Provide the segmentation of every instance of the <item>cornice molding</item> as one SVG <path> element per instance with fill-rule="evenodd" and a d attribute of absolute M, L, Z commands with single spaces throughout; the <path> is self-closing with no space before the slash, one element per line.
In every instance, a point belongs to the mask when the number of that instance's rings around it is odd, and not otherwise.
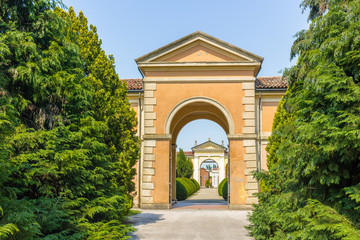
<path fill-rule="evenodd" d="M 156 77 L 149 77 L 144 79 L 144 83 L 197 83 L 208 82 L 217 83 L 215 82 L 227 83 L 240 82 L 238 83 L 245 82 L 255 82 L 255 77 L 168 77 L 164 78 Z"/>

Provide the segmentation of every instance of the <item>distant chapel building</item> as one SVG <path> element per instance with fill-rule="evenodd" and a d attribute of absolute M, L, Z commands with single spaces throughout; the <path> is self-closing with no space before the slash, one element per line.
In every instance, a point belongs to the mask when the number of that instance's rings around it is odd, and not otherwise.
<path fill-rule="evenodd" d="M 220 182 L 225 178 L 227 173 L 228 161 L 228 157 L 227 148 L 222 145 L 215 143 L 209 139 L 208 141 L 198 145 L 195 140 L 195 146 L 193 147 L 191 152 L 184 152 L 186 156 L 190 158 L 193 164 L 194 170 L 193 177 L 201 186 L 205 186 L 205 181 L 211 177 L 212 186 L 217 187 Z M 212 162 L 210 161 L 216 162 L 217 168 L 211 171 L 202 171 L 203 173 L 201 175 L 201 164 L 208 162 Z"/>

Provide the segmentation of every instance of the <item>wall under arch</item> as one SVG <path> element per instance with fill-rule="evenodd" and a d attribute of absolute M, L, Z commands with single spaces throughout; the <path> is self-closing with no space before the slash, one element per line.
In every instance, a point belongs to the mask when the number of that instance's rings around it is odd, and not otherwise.
<path fill-rule="evenodd" d="M 230 168 L 230 189 L 229 208 L 251 208 L 251 204 L 257 201 L 256 197 L 251 195 L 257 191 L 257 181 L 251 177 L 251 171 L 256 169 L 255 140 L 254 111 L 253 97 L 246 97 L 249 91 L 254 93 L 254 85 L 242 80 L 235 82 L 184 83 L 176 82 L 147 82 L 145 77 L 144 82 L 144 122 L 142 176 L 140 206 L 144 208 L 171 208 L 171 203 L 176 200 L 176 171 L 176 140 L 181 129 L 188 123 L 197 119 L 209 119 L 220 125 L 227 134 L 229 142 Z"/>

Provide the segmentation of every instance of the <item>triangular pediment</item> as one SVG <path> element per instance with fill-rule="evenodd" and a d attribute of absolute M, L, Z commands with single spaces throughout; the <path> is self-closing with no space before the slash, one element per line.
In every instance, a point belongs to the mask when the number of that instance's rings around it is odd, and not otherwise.
<path fill-rule="evenodd" d="M 175 62 L 179 63 L 192 62 L 230 62 L 253 63 L 262 62 L 263 58 L 223 41 L 204 33 L 198 31 L 169 44 L 141 57 L 135 60 L 138 64 L 145 63 L 168 63 Z"/>
<path fill-rule="evenodd" d="M 204 42 L 199 40 L 193 43 L 171 52 L 161 57 L 152 60 L 152 62 L 225 62 L 229 61 L 230 62 L 234 62 L 238 61 L 245 62 L 249 60 L 241 57 L 223 50 L 215 47 L 210 44 Z"/>
<path fill-rule="evenodd" d="M 210 151 L 214 151 L 216 150 L 225 151 L 227 148 L 221 145 L 215 143 L 210 140 L 206 142 L 195 146 L 191 149 L 194 151 L 205 151 L 203 150 Z"/>

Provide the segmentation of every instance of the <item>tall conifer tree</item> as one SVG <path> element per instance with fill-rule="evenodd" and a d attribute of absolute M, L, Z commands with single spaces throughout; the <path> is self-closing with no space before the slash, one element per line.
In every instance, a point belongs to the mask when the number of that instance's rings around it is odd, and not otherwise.
<path fill-rule="evenodd" d="M 189 158 L 187 157 L 186 156 L 183 150 L 181 148 L 176 157 L 177 176 L 178 177 L 180 177 L 191 178 L 193 174 L 193 164 Z"/>
<path fill-rule="evenodd" d="M 98 38 L 95 27 L 89 27 L 86 18 L 81 14 L 77 17 L 72 9 L 67 13 L 59 9 L 54 11 L 57 6 L 62 6 L 61 1 L 41 0 L 24 0 L 10 1 L 4 0 L 1 7 L 0 38 L 0 138 L 0 205 L 2 209 L 0 216 L 0 237 L 6 239 L 123 239 L 133 229 L 122 222 L 131 207 L 132 201 L 129 193 L 133 188 L 131 180 L 135 172 L 132 168 L 138 156 L 138 140 L 135 134 L 136 121 L 134 111 L 129 107 L 126 85 L 120 81 L 114 69 L 114 60 L 112 56 L 108 57 L 101 48 L 101 42 Z"/>
<path fill-rule="evenodd" d="M 278 108 L 274 122 L 273 131 L 268 148 L 269 156 L 269 172 L 256 175 L 262 181 L 263 191 L 259 195 L 260 201 L 250 219 L 253 224 L 250 228 L 256 239 L 360 239 L 360 233 L 360 113 L 360 20 L 360 1 L 343 1 L 307 0 L 302 3 L 303 8 L 310 8 L 309 19 L 311 23 L 308 30 L 299 32 L 292 48 L 292 56 L 299 56 L 297 65 L 287 71 L 285 75 L 290 83 L 289 89 Z"/>

